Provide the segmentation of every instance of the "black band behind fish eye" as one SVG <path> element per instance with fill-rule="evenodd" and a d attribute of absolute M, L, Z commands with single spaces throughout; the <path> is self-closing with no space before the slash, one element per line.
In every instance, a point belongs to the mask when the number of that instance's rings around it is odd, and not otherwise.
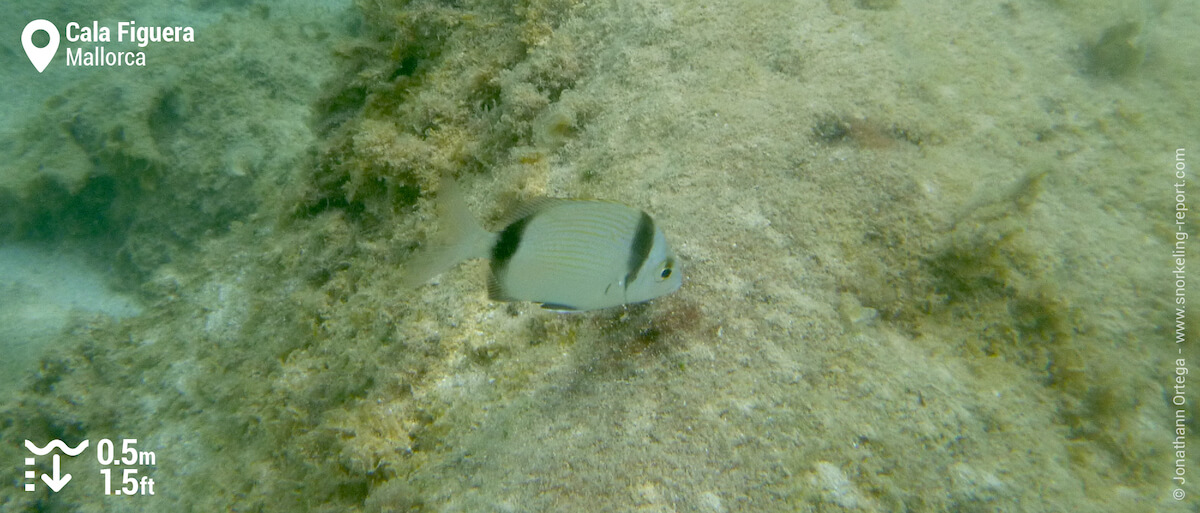
<path fill-rule="evenodd" d="M 631 243 L 627 265 L 627 272 L 625 280 L 625 287 L 628 288 L 631 283 L 635 281 L 642 267 L 648 258 L 654 241 L 655 230 L 653 220 L 643 211 L 640 216 Z"/>

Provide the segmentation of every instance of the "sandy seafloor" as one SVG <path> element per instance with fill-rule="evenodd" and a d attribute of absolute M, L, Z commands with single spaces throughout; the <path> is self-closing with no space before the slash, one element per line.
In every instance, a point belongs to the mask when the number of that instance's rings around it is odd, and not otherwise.
<path fill-rule="evenodd" d="M 956 1 L 868 0 L 699 2 L 642 0 L 263 2 L 196 0 L 180 4 L 8 2 L 1 8 L 0 273 L 0 454 L 2 511 L 98 511 L 1109 512 L 1200 512 L 1200 450 L 1192 373 L 1176 383 L 1177 368 L 1196 370 L 1195 314 L 1188 303 L 1182 344 L 1175 335 L 1175 168 L 1183 161 L 1188 207 L 1199 140 L 1200 4 L 1193 1 Z M 433 233 L 440 173 L 456 175 L 474 211 L 492 226 L 519 202 L 543 195 L 615 199 L 651 211 L 682 260 L 686 283 L 675 295 L 625 309 L 569 315 L 486 299 L 486 263 L 467 263 L 414 291 L 399 288 L 405 258 Z M 37 19 L 194 25 L 197 42 L 150 44 L 146 68 L 75 69 L 58 58 L 39 76 L 24 58 L 18 38 L 25 22 Z M 24 466 L 24 442 L 136 439 L 155 465 L 101 465 L 92 449 L 61 464 L 74 479 L 56 494 L 24 474 L 51 472 L 48 456 Z M 101 470 L 154 478 L 154 495 L 105 495 Z M 1186 299 L 1195 297 L 1190 259 L 1186 262 Z"/>

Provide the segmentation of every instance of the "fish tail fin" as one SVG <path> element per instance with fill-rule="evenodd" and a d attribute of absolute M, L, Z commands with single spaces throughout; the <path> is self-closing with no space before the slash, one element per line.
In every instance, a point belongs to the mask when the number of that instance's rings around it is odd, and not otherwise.
<path fill-rule="evenodd" d="M 497 235 L 484 229 L 469 209 L 457 184 L 449 174 L 443 174 L 437 200 L 436 213 L 439 223 L 438 233 L 428 241 L 406 265 L 402 286 L 408 289 L 416 288 L 438 275 L 469 259 L 489 257 Z"/>

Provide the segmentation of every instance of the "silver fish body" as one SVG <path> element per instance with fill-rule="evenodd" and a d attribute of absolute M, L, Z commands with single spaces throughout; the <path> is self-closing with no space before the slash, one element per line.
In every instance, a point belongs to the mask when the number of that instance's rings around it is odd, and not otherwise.
<path fill-rule="evenodd" d="M 682 278 L 676 259 L 662 231 L 645 211 L 622 204 L 608 201 L 547 198 L 530 203 L 517 211 L 503 229 L 496 233 L 485 231 L 467 210 L 453 182 L 444 178 L 438 211 L 443 223 L 442 239 L 413 259 L 404 281 L 413 287 L 468 258 L 490 258 L 489 297 L 494 300 L 539 302 L 546 309 L 560 311 L 587 311 L 643 302 L 672 293 L 681 286 Z"/>

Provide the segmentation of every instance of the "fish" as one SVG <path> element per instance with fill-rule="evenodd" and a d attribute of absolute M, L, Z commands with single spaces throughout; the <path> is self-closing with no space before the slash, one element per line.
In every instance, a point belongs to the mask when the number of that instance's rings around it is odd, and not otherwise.
<path fill-rule="evenodd" d="M 436 210 L 440 226 L 435 238 L 425 244 L 408 262 L 402 280 L 405 288 L 414 289 L 464 261 L 480 258 L 491 260 L 487 289 L 489 299 L 499 301 L 528 301 L 538 303 L 543 309 L 561 312 L 585 312 L 645 302 L 673 293 L 681 287 L 683 278 L 679 262 L 661 229 L 647 212 L 615 201 L 544 197 L 525 203 L 508 216 L 498 231 L 487 231 L 470 211 L 456 182 L 450 176 L 442 176 Z"/>

